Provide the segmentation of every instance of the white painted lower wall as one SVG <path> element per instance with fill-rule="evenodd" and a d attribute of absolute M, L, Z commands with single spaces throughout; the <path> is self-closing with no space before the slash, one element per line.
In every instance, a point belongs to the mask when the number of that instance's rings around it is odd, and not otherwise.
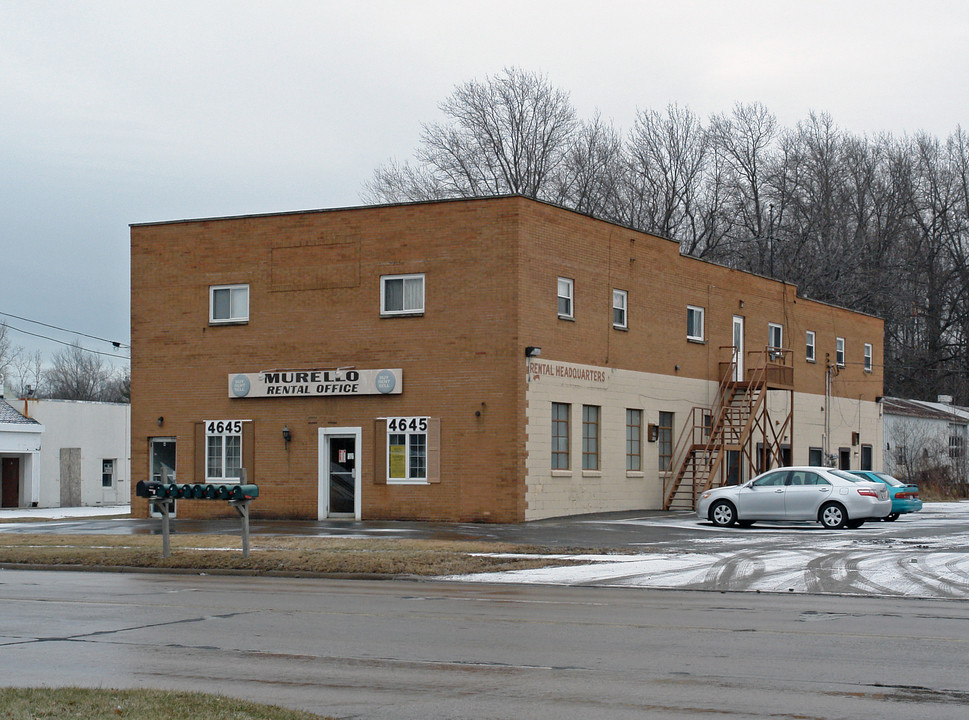
<path fill-rule="evenodd" d="M 694 406 L 710 407 L 718 386 L 709 381 L 541 360 L 532 362 L 526 394 L 526 520 L 589 513 L 662 508 L 663 481 L 659 469 L 659 443 L 646 441 L 646 426 L 658 423 L 660 412 L 674 412 L 674 443 Z M 835 455 L 840 447 L 851 448 L 851 468 L 860 468 L 862 444 L 872 445 L 874 469 L 881 469 L 883 444 L 879 404 L 832 397 L 829 447 Z M 792 463 L 807 465 L 810 447 L 825 447 L 825 397 L 795 393 Z M 570 470 L 551 470 L 551 403 L 570 403 Z M 582 405 L 600 406 L 600 470 L 582 470 Z M 642 472 L 626 471 L 626 408 L 643 410 Z M 772 392 L 768 398 L 771 414 L 783 421 L 787 414 L 788 393 Z M 852 446 L 853 432 L 858 433 L 858 443 Z"/>

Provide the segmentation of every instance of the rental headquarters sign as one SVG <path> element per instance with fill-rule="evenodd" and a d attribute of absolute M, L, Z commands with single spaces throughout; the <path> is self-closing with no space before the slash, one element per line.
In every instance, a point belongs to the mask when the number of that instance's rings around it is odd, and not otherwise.
<path fill-rule="evenodd" d="M 228 375 L 228 393 L 230 398 L 277 397 L 304 396 L 308 397 L 389 394 L 400 394 L 402 390 L 402 369 L 355 370 L 342 368 L 333 370 L 275 370 L 256 373 L 234 373 Z"/>

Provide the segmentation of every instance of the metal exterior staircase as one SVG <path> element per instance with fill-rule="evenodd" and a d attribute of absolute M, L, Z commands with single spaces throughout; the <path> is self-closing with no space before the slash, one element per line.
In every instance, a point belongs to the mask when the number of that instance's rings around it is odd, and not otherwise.
<path fill-rule="evenodd" d="M 737 354 L 731 345 L 719 348 L 723 359 L 719 362 L 720 382 L 711 407 L 693 407 L 674 447 L 670 469 L 664 480 L 664 509 L 692 510 L 699 495 L 707 489 L 748 479 L 758 471 L 785 464 L 785 439 L 793 436 L 793 368 L 790 362 L 791 350 L 770 347 L 747 354 L 743 379 L 737 379 Z M 767 400 L 771 391 L 788 392 L 787 413 L 783 420 L 772 417 Z"/>

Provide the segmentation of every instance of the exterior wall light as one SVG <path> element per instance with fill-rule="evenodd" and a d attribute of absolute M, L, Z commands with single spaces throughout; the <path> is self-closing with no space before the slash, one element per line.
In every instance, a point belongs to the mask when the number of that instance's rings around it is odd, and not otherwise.
<path fill-rule="evenodd" d="M 288 444 L 292 438 L 292 434 L 288 426 L 284 426 L 282 433 L 283 438 L 285 443 Z"/>
<path fill-rule="evenodd" d="M 162 426 L 164 422 L 164 418 L 163 416 L 159 416 L 157 420 L 157 424 L 160 428 Z"/>
<path fill-rule="evenodd" d="M 530 358 L 533 357 L 537 357 L 541 355 L 541 347 L 527 346 L 525 349 L 525 356 Z"/>

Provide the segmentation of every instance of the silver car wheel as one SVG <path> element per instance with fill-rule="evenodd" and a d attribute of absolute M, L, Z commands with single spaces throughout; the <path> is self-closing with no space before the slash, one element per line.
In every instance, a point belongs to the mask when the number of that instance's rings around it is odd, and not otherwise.
<path fill-rule="evenodd" d="M 819 518 L 822 525 L 829 529 L 839 529 L 845 527 L 847 520 L 846 512 L 841 505 L 834 503 L 830 503 L 823 506 L 821 509 Z"/>
<path fill-rule="evenodd" d="M 725 527 L 733 525 L 736 520 L 736 511 L 731 503 L 724 501 L 719 501 L 710 509 L 710 519 L 716 526 Z"/>

